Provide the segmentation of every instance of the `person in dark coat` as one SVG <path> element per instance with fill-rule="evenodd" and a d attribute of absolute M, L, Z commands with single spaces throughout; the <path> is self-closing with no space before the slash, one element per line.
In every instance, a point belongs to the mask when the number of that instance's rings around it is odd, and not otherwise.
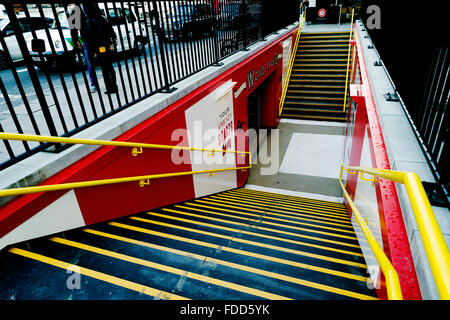
<path fill-rule="evenodd" d="M 114 47 L 117 41 L 117 37 L 111 25 L 103 15 L 96 3 L 84 0 L 86 1 L 82 1 L 84 16 L 81 20 L 81 27 L 80 32 L 83 42 L 85 42 L 89 52 L 94 58 L 96 58 L 101 68 L 106 89 L 106 94 L 117 93 L 116 75 L 113 65 L 113 59 Z"/>

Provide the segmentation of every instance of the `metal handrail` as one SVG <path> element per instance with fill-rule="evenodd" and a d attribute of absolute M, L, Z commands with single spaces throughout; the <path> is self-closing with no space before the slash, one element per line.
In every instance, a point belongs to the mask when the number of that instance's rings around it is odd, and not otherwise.
<path fill-rule="evenodd" d="M 297 50 L 298 44 L 303 26 L 305 21 L 305 16 L 306 12 L 303 12 L 301 16 L 301 17 L 297 33 L 297 35 L 292 53 L 290 59 L 287 75 L 285 81 L 283 88 L 282 94 L 280 99 L 279 108 L 279 112 L 278 116 L 281 116 L 287 91 L 288 86 L 290 79 L 290 77 L 295 59 L 295 57 Z"/>
<path fill-rule="evenodd" d="M 382 271 L 385 276 L 386 282 L 386 288 L 389 300 L 403 300 L 399 278 L 397 273 L 381 247 L 370 230 L 347 191 L 342 181 L 342 174 L 344 169 L 344 165 L 342 165 L 341 168 L 339 181 L 345 197 L 347 200 L 353 212 L 356 221 L 360 226 L 366 239 L 369 244 L 372 251 L 379 264 Z"/>
<path fill-rule="evenodd" d="M 346 81 L 344 95 L 343 111 L 345 112 L 347 97 L 348 82 L 349 72 L 350 57 L 351 49 L 351 42 L 353 31 L 354 10 L 354 8 L 353 7 L 352 12 L 351 25 L 350 29 L 350 33 L 348 49 L 347 65 L 346 72 Z"/>
<path fill-rule="evenodd" d="M 98 140 L 86 139 L 72 138 L 48 136 L 34 135 L 20 134 L 0 132 L 0 140 L 9 140 L 28 141 L 43 142 L 59 144 L 73 144 L 96 145 L 109 146 L 128 147 L 141 148 L 164 149 L 186 150 L 195 151 L 207 151 L 212 153 L 219 152 L 241 154 L 250 154 L 250 152 L 242 151 L 227 150 L 215 149 L 201 148 L 177 146 L 154 144 L 130 142 L 116 141 Z M 133 149 L 133 154 L 140 153 L 138 149 Z"/>
<path fill-rule="evenodd" d="M 0 190 L 0 197 L 24 195 L 25 194 L 72 189 L 105 185 L 129 182 L 139 181 L 139 186 L 143 187 L 150 184 L 150 180 L 154 179 L 198 174 L 207 173 L 211 175 L 216 172 L 251 169 L 251 162 L 249 166 L 241 167 L 217 169 L 204 170 L 181 172 L 177 172 L 161 174 L 157 174 L 125 177 L 108 179 L 95 180 L 80 182 L 67 183 L 51 185 L 38 186 L 17 188 Z"/>
<path fill-rule="evenodd" d="M 107 179 L 68 183 L 52 185 L 37 186 L 17 188 L 0 190 L 0 197 L 21 195 L 25 194 L 52 191 L 65 190 L 70 189 L 128 182 L 139 181 L 139 185 L 142 187 L 149 184 L 151 179 L 171 177 L 195 174 L 210 173 L 210 176 L 216 172 L 236 170 L 245 170 L 251 168 L 251 152 L 189 147 L 154 144 L 128 142 L 84 139 L 30 135 L 6 133 L 0 132 L 0 139 L 5 140 L 34 141 L 41 142 L 67 144 L 76 144 L 95 145 L 125 147 L 133 147 L 132 155 L 136 156 L 142 153 L 142 148 L 164 149 L 173 150 L 184 150 L 210 152 L 212 156 L 216 152 L 241 154 L 242 156 L 249 155 L 249 166 L 229 168 L 204 170 L 158 174 L 135 176 Z"/>
<path fill-rule="evenodd" d="M 422 240 L 429 264 L 441 299 L 450 299 L 450 253 L 435 216 L 425 191 L 419 177 L 416 173 L 374 168 L 369 168 L 341 165 L 341 175 L 343 169 L 362 172 L 399 183 L 405 186 Z M 346 192 L 344 187 L 344 194 Z"/>

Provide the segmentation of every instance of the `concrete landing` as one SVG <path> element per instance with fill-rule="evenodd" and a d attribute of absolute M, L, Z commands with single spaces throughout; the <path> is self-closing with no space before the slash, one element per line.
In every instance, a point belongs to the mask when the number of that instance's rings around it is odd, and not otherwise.
<path fill-rule="evenodd" d="M 342 162 L 344 153 L 345 123 L 282 119 L 277 129 L 279 134 L 279 164 L 277 174 L 265 175 L 261 169 L 269 166 L 261 163 L 259 156 L 250 173 L 246 188 L 310 198 L 330 201 L 343 202 L 343 193 L 338 181 L 340 166 Z M 276 139 L 272 138 L 273 133 L 260 145 L 260 150 L 272 150 L 272 143 L 276 143 Z"/>

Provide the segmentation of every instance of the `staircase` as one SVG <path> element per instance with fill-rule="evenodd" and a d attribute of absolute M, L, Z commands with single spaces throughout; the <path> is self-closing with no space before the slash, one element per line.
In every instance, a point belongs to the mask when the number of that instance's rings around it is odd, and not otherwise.
<path fill-rule="evenodd" d="M 30 241 L 1 252 L 0 259 L 0 299 L 72 299 L 206 299 L 210 300 L 239 299 L 304 299 L 313 300 L 330 299 L 376 299 L 375 291 L 368 288 L 368 274 L 361 250 L 344 204 L 245 189 L 231 190 L 72 231 L 56 236 Z M 81 290 L 68 290 L 66 284 L 71 274 L 68 268 L 81 274 Z"/>
<path fill-rule="evenodd" d="M 326 33 L 301 33 L 293 67 L 287 91 L 283 109 L 282 117 L 289 118 L 329 121 L 346 121 L 346 114 L 343 110 L 347 63 L 350 32 L 330 32 Z"/>

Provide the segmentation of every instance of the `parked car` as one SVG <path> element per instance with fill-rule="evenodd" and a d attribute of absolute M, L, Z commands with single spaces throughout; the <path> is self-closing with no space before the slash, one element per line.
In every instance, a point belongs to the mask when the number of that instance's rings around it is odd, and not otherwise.
<path fill-rule="evenodd" d="M 251 23 L 252 17 L 247 6 L 244 13 L 244 5 L 240 3 L 225 3 L 220 6 L 220 11 L 218 15 L 218 24 L 221 29 L 239 29 L 242 25 Z"/>
<path fill-rule="evenodd" d="M 217 21 L 214 14 L 213 7 L 209 4 L 205 3 L 191 4 L 184 4 L 173 7 L 166 17 L 161 17 L 160 36 L 162 36 L 164 40 L 177 40 L 186 39 L 186 40 L 198 38 L 207 35 L 212 35 L 217 27 Z"/>
<path fill-rule="evenodd" d="M 40 37 L 45 43 L 45 48 L 42 54 L 43 59 L 41 59 L 41 55 L 33 50 L 30 39 L 29 44 L 30 54 L 37 67 L 42 68 L 48 68 L 54 65 L 66 65 L 68 62 L 83 67 L 87 64 L 82 53 L 78 54 L 73 50 L 75 45 L 72 40 L 70 27 L 65 11 L 58 12 L 58 19 L 61 26 L 61 30 L 64 39 L 61 39 L 60 32 L 57 27 L 56 19 L 49 31 L 55 52 L 53 52 L 48 38 L 45 33 Z M 118 53 L 128 53 L 131 51 L 138 54 L 142 54 L 148 42 L 146 36 L 148 31 L 145 29 L 148 27 L 143 24 L 139 24 L 138 20 L 132 10 L 117 3 L 115 9 L 111 3 L 106 6 L 102 3 L 99 7 L 103 14 L 111 24 L 118 38 L 116 49 Z M 66 51 L 62 42 L 65 41 Z M 81 35 L 79 39 L 82 43 Z"/>
<path fill-rule="evenodd" d="M 23 56 L 16 37 L 14 29 L 8 17 L 0 18 L 0 32 L 1 32 L 9 54 L 13 62 L 17 62 L 23 60 Z M 33 38 L 31 30 L 35 31 L 38 37 L 45 33 L 45 27 L 50 27 L 53 23 L 53 19 L 45 17 L 30 17 L 30 21 L 25 17 L 17 17 L 24 38 L 27 43 Z M 0 42 L 0 69 L 8 67 L 9 60 L 5 49 Z"/>

